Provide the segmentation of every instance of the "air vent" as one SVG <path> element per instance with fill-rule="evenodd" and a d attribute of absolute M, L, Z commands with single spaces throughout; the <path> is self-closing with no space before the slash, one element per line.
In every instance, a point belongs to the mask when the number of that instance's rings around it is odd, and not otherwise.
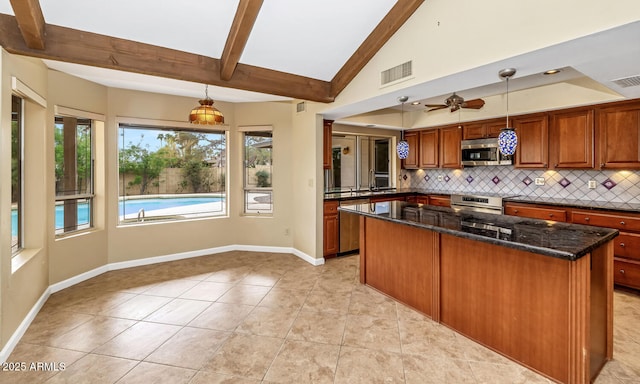
<path fill-rule="evenodd" d="M 306 108 L 305 102 L 298 102 L 296 106 L 296 110 L 299 114 L 299 112 L 303 112 L 307 109 Z"/>
<path fill-rule="evenodd" d="M 412 76 L 412 60 L 383 71 L 381 73 L 381 86 L 389 85 L 391 83 L 399 82 L 400 80 L 404 80 Z"/>
<path fill-rule="evenodd" d="M 612 80 L 615 84 L 623 88 L 636 86 L 640 86 L 640 75 L 637 75 L 633 76 Z"/>

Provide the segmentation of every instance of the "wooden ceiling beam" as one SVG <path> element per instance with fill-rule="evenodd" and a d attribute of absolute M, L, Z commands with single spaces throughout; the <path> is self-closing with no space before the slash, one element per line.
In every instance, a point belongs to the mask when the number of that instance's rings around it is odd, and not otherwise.
<path fill-rule="evenodd" d="M 41 50 L 45 48 L 45 20 L 38 0 L 10 0 L 17 22 L 23 38 L 27 46 L 32 49 L 39 49 Z"/>
<path fill-rule="evenodd" d="M 0 45 L 10 53 L 41 58 L 156 76 L 200 83 L 326 103 L 335 100 L 329 94 L 331 85 L 329 82 L 253 66 L 238 64 L 232 79 L 224 82 L 220 77 L 220 60 L 204 56 L 108 36 L 47 24 L 46 47 L 41 50 L 28 47 L 22 39 L 16 18 L 10 15 L 0 14 Z"/>
<path fill-rule="evenodd" d="M 356 51 L 343 66 L 333 78 L 331 82 L 331 96 L 336 97 L 355 77 L 391 37 L 419 7 L 425 0 L 398 0 L 397 2 Z"/>
<path fill-rule="evenodd" d="M 229 34 L 227 38 L 221 58 L 221 71 L 220 76 L 222 80 L 229 81 L 232 77 L 241 56 L 245 47 L 252 29 L 264 0 L 240 0 Z"/>

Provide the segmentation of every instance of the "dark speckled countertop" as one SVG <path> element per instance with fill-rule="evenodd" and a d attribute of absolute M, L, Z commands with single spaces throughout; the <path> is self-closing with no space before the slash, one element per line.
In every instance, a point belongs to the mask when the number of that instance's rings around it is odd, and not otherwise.
<path fill-rule="evenodd" d="M 400 224 L 413 226 L 461 237 L 572 261 L 577 260 L 599 246 L 609 241 L 618 235 L 618 231 L 613 229 L 524 218 L 513 216 L 468 212 L 459 212 L 449 208 L 422 205 L 397 201 L 341 206 L 340 210 L 393 222 Z"/>

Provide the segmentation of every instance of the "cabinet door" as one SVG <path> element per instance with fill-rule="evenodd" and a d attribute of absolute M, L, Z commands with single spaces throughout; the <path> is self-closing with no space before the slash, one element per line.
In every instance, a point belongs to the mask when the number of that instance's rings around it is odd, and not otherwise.
<path fill-rule="evenodd" d="M 329 256 L 335 256 L 338 252 L 338 245 L 339 247 L 338 238 L 339 228 L 338 215 L 329 215 L 324 217 L 324 223 L 323 227 L 324 235 L 324 250 L 323 254 L 325 257 Z"/>
<path fill-rule="evenodd" d="M 420 159 L 419 168 L 437 168 L 439 164 L 438 160 L 439 148 L 439 141 L 438 143 L 439 131 L 435 129 L 420 131 Z"/>
<path fill-rule="evenodd" d="M 512 120 L 514 128 L 518 137 L 518 143 L 515 155 L 515 168 L 546 168 L 548 165 L 548 119 L 546 115 L 536 115 L 517 117 Z"/>
<path fill-rule="evenodd" d="M 451 206 L 450 201 L 450 197 L 448 196 L 437 196 L 433 195 L 428 197 L 429 205 L 444 207 L 449 207 Z"/>
<path fill-rule="evenodd" d="M 506 119 L 501 119 L 497 120 L 494 120 L 486 123 L 485 125 L 485 129 L 486 133 L 485 134 L 487 138 L 497 138 L 502 130 L 506 127 Z"/>
<path fill-rule="evenodd" d="M 594 164 L 594 156 L 593 152 L 594 144 L 594 130 L 593 109 L 566 112 L 552 113 L 549 131 L 549 145 L 550 169 L 572 169 L 593 168 Z"/>
<path fill-rule="evenodd" d="M 566 222 L 567 216 L 566 210 L 557 208 L 536 206 L 522 205 L 510 203 L 505 203 L 504 208 L 504 214 L 507 215 L 547 220 Z"/>
<path fill-rule="evenodd" d="M 323 127 L 323 169 L 332 169 L 332 122 L 334 121 L 328 120 L 324 120 Z"/>
<path fill-rule="evenodd" d="M 486 136 L 485 128 L 485 124 L 481 123 L 475 123 L 471 124 L 465 124 L 463 128 L 463 140 L 480 139 L 485 138 Z"/>
<path fill-rule="evenodd" d="M 598 125 L 597 132 L 598 136 L 599 152 L 598 161 L 599 169 L 640 169 L 640 102 L 622 106 L 606 108 L 598 111 Z"/>
<path fill-rule="evenodd" d="M 443 168 L 461 168 L 461 150 L 462 128 L 461 126 L 452 126 L 454 127 L 442 128 L 440 130 L 440 166 Z"/>
<path fill-rule="evenodd" d="M 409 132 L 405 133 L 404 137 L 407 142 L 409 146 L 409 150 L 408 157 L 401 161 L 402 168 L 407 169 L 417 169 L 419 165 L 420 148 L 419 145 L 419 132 Z"/>

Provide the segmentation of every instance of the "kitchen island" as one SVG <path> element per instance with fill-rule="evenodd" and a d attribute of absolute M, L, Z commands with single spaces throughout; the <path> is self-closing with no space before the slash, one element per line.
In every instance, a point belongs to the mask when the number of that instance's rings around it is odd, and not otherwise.
<path fill-rule="evenodd" d="M 567 383 L 587 383 L 595 378 L 612 353 L 613 238 L 618 234 L 618 230 L 499 215 L 461 212 L 451 209 L 394 201 L 381 203 L 343 206 L 339 209 L 360 214 L 360 281 L 420 311 L 434 320 L 558 382 Z"/>

